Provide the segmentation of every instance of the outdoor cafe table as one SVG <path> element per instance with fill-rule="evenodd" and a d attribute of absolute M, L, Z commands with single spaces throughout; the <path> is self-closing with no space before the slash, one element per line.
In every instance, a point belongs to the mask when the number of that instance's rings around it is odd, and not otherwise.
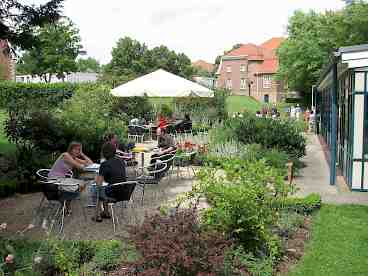
<path fill-rule="evenodd" d="M 141 166 L 143 169 L 144 165 L 144 154 L 150 152 L 151 150 L 150 148 L 145 145 L 143 145 L 137 144 L 132 150 L 133 153 L 141 153 Z"/>

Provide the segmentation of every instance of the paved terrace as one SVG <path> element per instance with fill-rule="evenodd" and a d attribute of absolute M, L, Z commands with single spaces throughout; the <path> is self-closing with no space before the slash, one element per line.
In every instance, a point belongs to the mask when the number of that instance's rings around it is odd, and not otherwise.
<path fill-rule="evenodd" d="M 193 175 L 186 172 L 186 168 L 182 168 L 182 175 L 178 178 L 175 171 L 170 177 L 163 178 L 159 185 L 146 185 L 143 207 L 139 199 L 134 203 L 129 203 L 127 208 L 122 208 L 121 202 L 115 209 L 119 214 L 119 225 L 116 232 L 113 231 L 112 223 L 112 219 L 104 219 L 102 223 L 98 223 L 91 220 L 91 218 L 94 214 L 95 208 L 84 208 L 87 215 L 87 220 L 84 219 L 81 206 L 79 201 L 72 201 L 72 215 L 65 218 L 65 224 L 63 234 L 60 236 L 66 239 L 78 240 L 81 239 L 86 240 L 109 239 L 127 237 L 126 229 L 128 225 L 134 225 L 139 223 L 143 220 L 145 215 L 158 212 L 160 205 L 175 201 L 177 195 L 184 192 L 191 190 L 194 179 Z M 42 193 L 34 193 L 23 195 L 18 194 L 12 197 L 0 200 L 0 223 L 7 223 L 7 230 L 2 232 L 1 235 L 16 237 L 27 237 L 37 239 L 45 239 L 51 223 L 50 214 L 57 209 L 55 205 L 52 209 L 43 207 L 39 216 L 35 216 L 35 212 L 41 200 Z M 88 187 L 82 194 L 82 201 L 83 207 L 87 205 L 89 201 Z M 141 193 L 137 192 L 132 195 L 140 199 Z M 32 223 L 35 227 L 31 229 L 26 228 Z M 43 206 L 48 206 L 46 201 Z M 146 158 L 146 163 L 149 159 L 150 158 Z"/>
<path fill-rule="evenodd" d="M 368 205 L 368 193 L 364 192 L 351 192 L 344 182 L 341 176 L 337 176 L 337 185 L 333 186 L 329 185 L 329 166 L 326 160 L 323 149 L 317 136 L 312 134 L 307 134 L 307 155 L 301 160 L 305 163 L 306 167 L 301 170 L 300 176 L 295 178 L 294 182 L 299 189 L 296 196 L 304 196 L 313 193 L 318 193 L 321 195 L 323 203 L 342 204 L 357 204 Z"/>

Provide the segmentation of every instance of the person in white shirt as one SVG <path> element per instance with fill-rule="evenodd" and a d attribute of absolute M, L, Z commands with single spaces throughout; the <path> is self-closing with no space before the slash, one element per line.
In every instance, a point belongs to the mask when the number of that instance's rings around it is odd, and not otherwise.
<path fill-rule="evenodd" d="M 300 119 L 301 109 L 298 103 L 295 109 L 295 116 L 298 121 Z"/>
<path fill-rule="evenodd" d="M 293 106 L 291 106 L 290 109 L 290 117 L 291 119 L 295 119 L 296 115 L 296 108 Z"/>

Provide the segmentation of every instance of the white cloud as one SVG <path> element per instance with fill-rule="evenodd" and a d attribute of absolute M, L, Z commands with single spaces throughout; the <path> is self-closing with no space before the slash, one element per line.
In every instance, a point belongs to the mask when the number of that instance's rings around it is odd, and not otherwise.
<path fill-rule="evenodd" d="M 130 1 L 108 0 L 103 1 L 81 0 L 66 0 L 64 13 L 72 19 L 79 28 L 83 44 L 89 56 L 94 57 L 106 64 L 111 58 L 110 52 L 120 37 L 129 36 L 151 47 L 158 46 L 162 44 L 178 52 L 183 52 L 193 60 L 204 59 L 213 62 L 216 56 L 237 43 L 261 43 L 271 37 L 285 35 L 288 18 L 298 9 L 307 10 L 312 9 L 317 11 L 334 10 L 343 7 L 343 2 L 339 0 L 260 0 L 254 1 L 226 0 L 185 0 L 140 0 Z"/>

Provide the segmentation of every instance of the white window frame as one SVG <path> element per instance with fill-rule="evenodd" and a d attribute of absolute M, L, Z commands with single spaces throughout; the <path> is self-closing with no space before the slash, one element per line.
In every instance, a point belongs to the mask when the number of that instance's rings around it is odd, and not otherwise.
<path fill-rule="evenodd" d="M 268 89 L 272 87 L 272 75 L 268 74 L 267 75 L 263 75 L 263 88 Z"/>
<path fill-rule="evenodd" d="M 246 65 L 245 64 L 241 64 L 240 67 L 240 72 L 246 72 Z"/>
<path fill-rule="evenodd" d="M 232 69 L 230 65 L 227 65 L 226 67 L 226 71 L 227 73 L 231 73 L 232 71 Z"/>
<path fill-rule="evenodd" d="M 227 79 L 226 82 L 226 86 L 225 84 L 226 88 L 227 89 L 231 90 L 232 88 L 232 80 L 231 79 Z"/>
<path fill-rule="evenodd" d="M 245 78 L 242 78 L 240 81 L 240 89 L 242 90 L 246 90 L 247 82 Z"/>

